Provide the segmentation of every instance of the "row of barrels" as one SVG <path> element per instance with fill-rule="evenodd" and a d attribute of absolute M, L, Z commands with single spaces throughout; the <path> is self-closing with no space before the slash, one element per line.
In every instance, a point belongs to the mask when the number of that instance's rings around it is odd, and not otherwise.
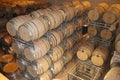
<path fill-rule="evenodd" d="M 104 22 L 107 24 L 112 24 L 118 20 L 119 20 L 120 14 L 120 4 L 115 4 L 109 5 L 106 3 L 100 3 L 96 5 L 93 9 L 88 12 L 88 16 L 91 21 L 97 21 L 102 17 Z"/>
<path fill-rule="evenodd" d="M 120 78 L 119 73 L 120 75 L 120 46 L 119 48 L 120 44 L 120 31 L 119 33 L 120 29 L 120 25 L 119 25 L 116 31 L 116 36 L 114 44 L 115 42 L 115 47 L 114 45 L 115 49 L 115 50 L 110 62 L 110 69 L 106 74 L 104 77 L 104 80 L 119 80 Z"/>
<path fill-rule="evenodd" d="M 66 64 L 72 59 L 74 54 L 74 50 L 69 50 L 65 51 L 65 52 L 63 56 L 64 57 L 60 57 L 62 58 L 56 61 L 57 62 L 52 62 L 52 60 L 49 55 L 45 55 L 44 57 L 40 58 L 37 60 L 33 62 L 26 61 L 25 58 L 20 58 L 20 61 L 18 58 L 17 63 L 19 64 L 19 68 L 22 70 L 24 70 L 23 72 L 27 72 L 28 73 L 26 74 L 30 76 L 27 78 L 32 79 L 32 78 L 35 79 L 36 78 L 46 80 L 51 80 L 54 76 L 55 78 L 55 75 L 59 73 L 61 71 L 65 64 Z M 23 69 L 27 69 L 25 70 Z"/>
<path fill-rule="evenodd" d="M 75 11 L 75 7 L 67 6 L 69 7 L 64 6 L 64 7 L 59 8 L 61 9 L 54 9 L 50 8 L 37 11 L 39 10 L 37 10 L 34 15 L 32 12 L 30 15 L 19 16 L 10 20 L 7 24 L 6 27 L 8 32 L 13 36 L 21 36 L 19 37 L 25 41 L 28 41 L 33 40 L 39 38 L 45 34 L 49 29 L 53 29 L 57 27 L 62 23 L 64 22 L 62 21 L 69 21 L 73 19 L 73 17 L 75 17 L 76 16 Z M 40 16 L 36 16 L 36 13 L 40 14 L 38 15 Z M 87 2 L 83 2 L 84 5 Z M 35 15 L 36 17 L 34 18 L 33 16 Z M 40 25 L 42 26 L 37 26 Z M 80 5 L 80 2 L 79 3 Z"/>
<path fill-rule="evenodd" d="M 119 53 L 115 52 L 114 53 L 114 54 L 112 58 L 111 57 L 110 66 L 111 68 L 110 69 L 106 74 L 104 77 L 104 80 L 119 80 L 120 78 L 119 73 L 120 75 L 120 57 Z"/>
<path fill-rule="evenodd" d="M 101 39 L 107 40 L 111 40 L 113 38 L 113 34 L 116 29 L 115 29 L 111 31 L 111 30 L 106 28 L 100 29 L 99 27 L 90 25 L 89 27 L 88 25 L 88 35 L 93 37 L 100 36 Z"/>
<path fill-rule="evenodd" d="M 25 44 L 15 41 L 12 45 L 15 51 L 18 55 L 17 63 L 19 64 L 19 67 L 28 79 L 32 79 L 31 78 L 35 79 L 36 77 L 40 79 L 47 80 L 45 79 L 51 80 L 51 72 L 53 73 L 52 75 L 54 76 L 60 72 L 65 64 L 69 62 L 72 59 L 73 55 L 73 50 L 72 52 L 70 51 L 66 52 L 66 50 L 67 50 L 73 47 L 73 46 L 82 36 L 80 32 L 74 32 L 76 31 L 76 27 L 71 23 L 67 23 L 64 29 L 65 29 L 65 32 L 61 30 L 57 29 L 54 28 L 56 28 L 65 21 L 70 21 L 76 16 L 75 9 L 74 7 L 66 6 L 65 8 L 65 6 L 59 9 L 59 10 L 51 8 L 41 10 L 36 13 L 40 12 L 41 15 L 38 17 L 34 17 L 34 15 L 30 14 L 29 15 L 19 16 L 15 18 L 14 18 L 7 23 L 7 29 L 10 34 L 12 33 L 13 35 L 11 36 L 15 36 L 17 35 L 23 40 L 27 42 L 31 41 L 31 39 L 33 43 L 32 46 L 27 45 L 27 43 Z M 67 32 L 67 29 L 71 29 L 69 30 Z M 50 29 L 54 29 L 55 30 L 53 30 Z M 65 40 L 63 40 L 64 38 Z M 46 37 L 43 37 L 44 36 Z M 66 39 L 65 38 L 66 36 Z M 30 77 L 27 77 L 28 76 Z"/>
<path fill-rule="evenodd" d="M 103 45 L 102 45 L 95 47 L 94 43 L 93 43 L 89 41 L 85 42 L 83 42 L 78 44 L 78 48 L 79 48 L 77 52 L 77 55 L 78 59 L 85 61 L 86 60 L 91 59 L 91 61 L 94 65 L 98 66 L 102 66 L 106 61 L 109 54 L 108 51 L 107 47 L 106 47 Z"/>
<path fill-rule="evenodd" d="M 1 12 L 0 17 L 5 17 L 3 16 L 7 17 L 14 16 L 14 17 L 20 15 L 26 14 L 29 13 L 34 10 L 42 8 L 46 8 L 52 5 L 48 2 L 44 2 L 36 1 L 38 2 L 32 1 L 0 1 L 1 2 L 0 5 L 1 3 L 0 8 L 0 12 L 1 10 L 0 14 Z"/>
<path fill-rule="evenodd" d="M 79 32 L 76 32 L 66 39 L 64 40 L 58 45 L 52 48 L 50 47 L 50 43 L 46 37 L 44 37 L 40 39 L 36 40 L 32 43 L 34 43 L 34 46 L 29 46 L 24 44 L 17 41 L 12 43 L 12 47 L 17 55 L 19 55 L 24 54 L 27 59 L 31 61 L 33 61 L 45 55 L 49 52 L 53 52 L 50 54 L 54 62 L 55 60 L 56 62 L 56 58 L 59 59 L 60 55 L 61 57 L 64 51 L 69 49 L 72 48 L 76 41 L 77 41 L 82 38 L 82 36 L 81 32 L 77 31 Z M 53 55 L 57 55 L 59 57 L 57 57 Z M 60 53 L 59 55 L 56 53 Z"/>

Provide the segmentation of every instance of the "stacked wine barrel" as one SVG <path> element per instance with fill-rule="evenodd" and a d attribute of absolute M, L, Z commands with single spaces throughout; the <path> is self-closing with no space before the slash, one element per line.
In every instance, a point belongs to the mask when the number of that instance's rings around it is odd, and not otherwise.
<path fill-rule="evenodd" d="M 107 47 L 103 45 L 95 46 L 95 43 L 94 43 L 90 41 L 83 41 L 85 42 L 81 42 L 78 44 L 78 48 L 77 55 L 78 59 L 82 61 L 91 60 L 92 63 L 97 66 L 102 66 L 106 63 L 108 55 L 109 55 L 108 50 L 108 48 Z"/>
<path fill-rule="evenodd" d="M 89 25 L 88 30 L 88 34 L 93 37 L 99 36 L 100 38 L 105 40 L 109 40 L 114 39 L 112 38 L 116 35 L 114 33 L 117 28 L 117 24 L 119 23 L 120 10 L 119 6 L 120 8 L 120 4 L 115 4 L 109 5 L 106 3 L 100 3 L 95 6 L 97 7 L 95 7 L 91 10 L 88 12 L 89 23 L 92 24 L 90 23 L 94 23 L 93 25 Z"/>
<path fill-rule="evenodd" d="M 12 44 L 12 46 L 14 50 L 18 57 L 17 62 L 19 65 L 19 67 L 26 78 L 30 79 L 39 80 L 43 79 L 44 80 L 50 80 L 61 71 L 65 64 L 66 64 L 73 58 L 74 54 L 76 51 L 76 49 L 74 49 L 74 44 L 82 38 L 81 28 L 87 21 L 87 19 L 83 21 L 83 16 L 82 18 L 80 17 L 79 16 L 85 13 L 91 6 L 91 5 L 89 2 L 85 1 L 82 2 L 76 1 L 76 3 L 72 2 L 69 3 L 73 5 L 69 5 L 66 3 L 60 4 L 63 6 L 56 5 L 46 9 L 42 9 L 35 11 L 32 12 L 28 15 L 24 15 L 16 17 L 12 19 L 8 22 L 6 26 L 7 30 L 11 36 L 12 35 L 15 39 L 15 40 Z M 68 6 L 67 6 L 63 4 L 67 4 Z"/>
<path fill-rule="evenodd" d="M 1 12 L 0 17 L 6 17 L 7 19 L 11 19 L 11 18 L 16 16 L 25 14 L 29 13 L 34 10 L 36 10 L 42 8 L 46 8 L 52 5 L 48 2 L 38 2 L 40 1 L 36 2 L 35 1 L 21 0 L 23 1 L 19 0 L 21 1 L 14 0 L 8 1 L 10 0 L 6 0 L 4 1 L 0 1 L 0 10 L 1 10 L 0 14 Z"/>
<path fill-rule="evenodd" d="M 119 69 L 120 71 L 120 50 L 119 45 L 120 47 L 119 42 L 120 37 L 119 39 L 120 34 L 119 29 L 120 31 L 120 25 L 119 25 L 116 32 L 115 45 L 115 50 L 113 55 L 111 59 L 110 66 L 111 68 L 110 69 L 106 74 L 104 78 L 104 80 L 114 80 L 112 79 L 117 80 L 119 80 L 120 78 L 119 73 L 120 75 Z"/>

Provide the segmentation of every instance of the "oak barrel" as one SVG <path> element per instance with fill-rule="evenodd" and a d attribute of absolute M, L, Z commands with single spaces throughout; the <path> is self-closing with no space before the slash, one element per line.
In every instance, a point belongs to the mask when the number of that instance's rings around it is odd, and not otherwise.
<path fill-rule="evenodd" d="M 111 68 L 107 73 L 104 78 L 104 80 L 120 80 L 120 67 L 113 67 L 115 68 Z"/>
<path fill-rule="evenodd" d="M 53 63 L 53 70 L 52 68 L 53 75 L 55 75 L 59 73 L 62 69 L 64 65 L 63 61 L 61 59 L 57 61 L 58 62 Z"/>
<path fill-rule="evenodd" d="M 64 54 L 64 50 L 61 46 L 57 46 L 53 48 L 52 49 L 52 53 L 50 53 L 50 56 L 53 62 L 55 62 L 59 60 L 62 56 Z"/>
<path fill-rule="evenodd" d="M 110 8 L 108 8 L 108 11 L 104 13 L 106 14 L 103 15 L 103 19 L 105 23 L 110 24 L 111 24 L 118 20 L 120 16 L 120 8 L 113 6 L 115 7 L 112 7 L 112 4 Z M 120 5 L 118 6 L 120 7 Z"/>
<path fill-rule="evenodd" d="M 96 26 L 88 26 L 88 35 L 91 36 L 96 36 L 98 32 L 97 33 L 97 29 Z"/>
<path fill-rule="evenodd" d="M 51 31 L 49 37 L 48 35 L 49 41 L 52 47 L 54 47 L 58 45 L 63 39 L 63 37 L 64 37 L 62 32 L 57 30 L 53 30 L 55 31 Z"/>
<path fill-rule="evenodd" d="M 82 42 L 84 43 L 80 43 L 78 47 L 77 56 L 80 60 L 88 60 L 86 59 L 90 58 L 90 56 L 91 56 L 94 49 L 94 44 L 90 42 Z"/>
<path fill-rule="evenodd" d="M 52 80 L 52 76 L 53 78 L 52 73 L 49 69 L 48 71 L 44 73 L 40 76 L 40 80 Z"/>
<path fill-rule="evenodd" d="M 50 48 L 50 45 L 47 39 L 45 37 L 43 38 L 38 39 L 33 42 L 34 44 L 33 43 L 34 47 L 26 46 L 27 47 L 23 49 L 25 50 L 23 51 L 26 58 L 31 61 L 35 60 L 45 55 L 45 53 L 46 55 Z"/>
<path fill-rule="evenodd" d="M 112 38 L 112 32 L 108 29 L 103 29 L 102 31 L 101 29 L 100 35 L 102 39 L 109 40 Z"/>
<path fill-rule="evenodd" d="M 3 71 L 6 73 L 12 73 L 18 70 L 18 64 L 14 62 L 6 64 L 3 68 Z"/>
<path fill-rule="evenodd" d="M 26 22 L 27 22 L 32 19 L 29 15 L 25 15 L 23 16 L 19 16 L 14 18 L 7 22 L 6 26 L 7 30 L 8 31 L 10 35 L 14 36 L 18 35 L 18 30 L 19 26 Z"/>
<path fill-rule="evenodd" d="M 75 52 L 71 50 L 67 50 L 69 51 L 66 51 L 64 57 L 65 57 L 64 64 L 66 64 L 71 60 L 72 60 L 74 53 Z"/>
<path fill-rule="evenodd" d="M 32 20 L 27 22 L 20 26 L 18 31 L 19 33 L 20 38 L 23 39 L 23 40 L 28 42 L 29 41 L 37 39 L 41 37 L 47 32 L 49 28 L 48 27 L 48 20 L 44 19 L 46 18 L 40 17 L 38 18 L 36 18 Z"/>
<path fill-rule="evenodd" d="M 91 60 L 94 65 L 98 66 L 102 66 L 105 62 L 107 60 L 108 54 L 108 49 L 104 46 L 99 46 L 93 51 L 92 55 Z"/>
<path fill-rule="evenodd" d="M 36 76 L 40 75 L 48 70 L 52 63 L 50 57 L 46 55 L 45 56 L 36 60 L 35 63 L 34 63 L 31 65 L 27 65 L 27 70 L 32 77 L 38 77 Z"/>
<path fill-rule="evenodd" d="M 107 9 L 108 8 L 108 4 L 106 3 L 100 3 L 96 6 L 94 6 L 96 7 L 88 12 L 88 16 L 91 21 L 97 21 L 99 18 L 100 20 L 100 18 Z"/>

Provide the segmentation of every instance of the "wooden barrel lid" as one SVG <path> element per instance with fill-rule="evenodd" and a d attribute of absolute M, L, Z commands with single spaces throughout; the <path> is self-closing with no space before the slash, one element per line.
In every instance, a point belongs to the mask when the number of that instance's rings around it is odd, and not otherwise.
<path fill-rule="evenodd" d="M 28 47 L 30 48 L 25 48 L 24 51 L 23 51 L 26 58 L 31 61 L 35 60 L 35 55 L 34 57 L 35 52 L 34 52 L 33 48 Z"/>
<path fill-rule="evenodd" d="M 14 56 L 13 55 L 5 54 L 7 55 L 3 55 L 0 59 L 1 62 L 6 63 L 11 62 L 14 58 Z"/>
<path fill-rule="evenodd" d="M 115 40 L 115 43 L 118 43 L 116 42 L 120 40 L 120 33 L 118 33 Z"/>
<path fill-rule="evenodd" d="M 103 29 L 100 34 L 101 38 L 104 38 L 102 39 L 108 40 L 112 38 L 112 32 L 107 29 Z"/>
<path fill-rule="evenodd" d="M 94 26 L 89 26 L 88 29 L 88 35 L 92 36 L 96 36 L 97 34 L 97 28 Z"/>
<path fill-rule="evenodd" d="M 15 36 L 16 36 L 16 32 L 17 34 L 15 26 L 13 23 L 9 22 L 6 24 L 6 28 L 10 35 Z"/>
<path fill-rule="evenodd" d="M 94 65 L 98 66 L 102 66 L 104 62 L 103 57 L 102 59 L 101 55 L 94 55 L 96 56 L 92 56 L 91 60 Z"/>
<path fill-rule="evenodd" d="M 3 68 L 3 71 L 7 73 L 11 73 L 15 72 L 18 68 L 18 64 L 13 62 L 11 63 L 6 64 Z"/>
<path fill-rule="evenodd" d="M 119 53 L 120 53 L 120 40 L 116 42 L 115 46 L 115 50 Z"/>
<path fill-rule="evenodd" d="M 115 22 L 116 18 L 116 15 L 110 11 L 106 12 L 105 12 L 103 16 L 103 18 L 104 22 L 108 24 L 113 24 L 111 23 Z"/>
<path fill-rule="evenodd" d="M 88 55 L 85 51 L 84 53 L 84 49 L 83 51 L 77 51 L 77 57 L 81 60 L 87 60 L 89 56 Z"/>
<path fill-rule="evenodd" d="M 22 26 L 20 26 L 19 31 L 19 35 L 21 38 L 22 39 L 25 41 L 30 41 L 32 36 L 32 32 L 31 34 L 29 30 L 26 25 L 26 27 Z"/>
<path fill-rule="evenodd" d="M 97 21 L 98 20 L 100 16 L 98 11 L 96 10 L 90 10 L 88 13 L 88 18 L 92 21 Z"/>

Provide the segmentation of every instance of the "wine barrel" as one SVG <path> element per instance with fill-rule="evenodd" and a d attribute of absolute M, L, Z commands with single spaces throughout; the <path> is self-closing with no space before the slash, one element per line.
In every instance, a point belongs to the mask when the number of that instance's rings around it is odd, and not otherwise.
<path fill-rule="evenodd" d="M 107 73 L 104 78 L 104 80 L 120 80 L 120 67 L 113 67 L 115 68 L 111 68 Z"/>
<path fill-rule="evenodd" d="M 25 15 L 23 16 L 19 16 L 14 18 L 9 21 L 8 22 L 6 25 L 7 31 L 8 31 L 10 35 L 14 36 L 18 35 L 18 30 L 19 26 L 26 22 L 27 22 L 32 19 L 29 15 Z"/>
<path fill-rule="evenodd" d="M 113 67 L 120 66 L 120 57 L 119 53 L 115 52 L 111 59 L 110 63 L 110 67 L 113 68 Z"/>
<path fill-rule="evenodd" d="M 23 40 L 28 42 L 29 41 L 37 39 L 41 37 L 47 32 L 49 28 L 48 27 L 48 22 L 45 18 L 41 17 L 40 18 L 36 18 L 26 23 L 25 23 L 19 27 L 19 30 L 18 30 L 20 38 L 23 39 Z M 40 26 L 39 27 L 39 25 L 40 25 Z"/>
<path fill-rule="evenodd" d="M 57 47 L 52 48 L 52 53 L 50 53 L 50 56 L 53 62 L 55 62 L 59 60 L 62 56 L 64 52 L 64 50 L 61 46 L 57 46 Z"/>
<path fill-rule="evenodd" d="M 9 62 L 14 62 L 15 58 L 14 60 L 14 56 L 9 54 L 6 54 L 0 57 L 0 62 L 4 64 L 11 63 Z"/>
<path fill-rule="evenodd" d="M 111 31 L 107 29 L 103 29 L 102 31 L 101 29 L 100 35 L 102 39 L 109 40 L 112 38 L 112 32 Z"/>
<path fill-rule="evenodd" d="M 14 51 L 17 55 L 21 55 L 23 51 L 23 50 L 25 47 L 25 45 L 24 44 L 17 41 L 15 41 L 12 43 L 12 47 Z"/>
<path fill-rule="evenodd" d="M 88 16 L 91 21 L 96 21 L 101 17 L 108 7 L 106 6 L 109 4 L 105 3 L 99 3 L 96 7 L 88 12 Z"/>
<path fill-rule="evenodd" d="M 89 26 L 88 29 L 88 35 L 91 36 L 96 36 L 97 34 L 97 28 L 94 26 Z"/>
<path fill-rule="evenodd" d="M 100 3 L 97 5 L 100 6 L 104 7 L 105 11 L 106 10 L 109 8 L 109 4 L 108 4 L 104 2 Z"/>
<path fill-rule="evenodd" d="M 54 47 L 58 45 L 63 39 L 63 33 L 61 31 L 55 30 L 53 31 L 51 31 L 49 37 L 48 35 L 49 41 L 52 47 Z"/>
<path fill-rule="evenodd" d="M 6 64 L 3 68 L 3 71 L 6 73 L 12 73 L 18 70 L 18 64 L 14 62 Z"/>
<path fill-rule="evenodd" d="M 103 15 L 103 19 L 105 23 L 110 24 L 111 24 L 118 20 L 120 16 L 120 9 L 116 7 L 110 7 L 107 12 Z M 120 7 L 120 6 L 119 5 L 119 7 Z"/>
<path fill-rule="evenodd" d="M 119 54 L 120 52 L 120 33 L 119 33 L 116 38 L 115 41 L 115 49 Z"/>
<path fill-rule="evenodd" d="M 72 60 L 74 53 L 72 50 L 68 50 L 67 52 L 66 50 L 64 57 L 65 57 L 64 62 L 64 64 L 66 64 L 71 60 Z"/>
<path fill-rule="evenodd" d="M 66 15 L 65 21 L 69 21 L 73 19 L 76 15 L 75 12 L 75 8 L 71 7 L 63 7 L 59 10 L 63 10 Z"/>
<path fill-rule="evenodd" d="M 98 66 L 102 66 L 105 62 L 107 60 L 108 52 L 107 48 L 104 46 L 99 46 L 93 51 L 92 55 L 91 60 L 94 65 Z"/>
<path fill-rule="evenodd" d="M 52 62 L 51 61 L 50 57 L 46 55 L 46 56 L 43 57 L 36 60 L 35 63 L 31 64 L 33 65 L 28 65 L 27 68 L 27 70 L 32 77 L 38 77 L 36 76 L 40 75 L 48 70 L 51 65 Z"/>
<path fill-rule="evenodd" d="M 56 61 L 58 62 L 53 63 L 53 67 L 52 71 L 53 75 L 57 75 L 62 69 L 64 65 L 63 61 L 61 60 Z"/>
<path fill-rule="evenodd" d="M 24 48 L 24 51 L 23 51 L 26 58 L 31 61 L 35 60 L 45 55 L 45 53 L 46 55 L 50 48 L 50 45 L 47 39 L 44 37 L 45 38 L 38 39 L 33 42 L 34 44 L 33 43 L 34 47 L 26 46 L 28 47 Z"/>
<path fill-rule="evenodd" d="M 90 42 L 85 42 L 87 43 L 83 42 L 85 43 L 80 43 L 78 47 L 77 56 L 80 60 L 88 60 L 86 59 L 90 58 L 91 55 L 94 49 L 94 44 Z"/>
<path fill-rule="evenodd" d="M 49 69 L 48 71 L 44 73 L 40 76 L 40 80 L 52 80 L 52 73 Z"/>
<path fill-rule="evenodd" d="M 68 39 L 67 37 L 66 44 L 66 48 L 67 50 L 71 48 L 73 47 L 71 46 L 73 46 L 75 42 L 72 38 L 73 37 L 69 37 Z"/>
<path fill-rule="evenodd" d="M 64 35 L 64 37 L 68 37 L 73 34 L 76 29 L 74 24 L 72 23 L 66 23 L 64 27 L 63 26 L 62 31 Z"/>

